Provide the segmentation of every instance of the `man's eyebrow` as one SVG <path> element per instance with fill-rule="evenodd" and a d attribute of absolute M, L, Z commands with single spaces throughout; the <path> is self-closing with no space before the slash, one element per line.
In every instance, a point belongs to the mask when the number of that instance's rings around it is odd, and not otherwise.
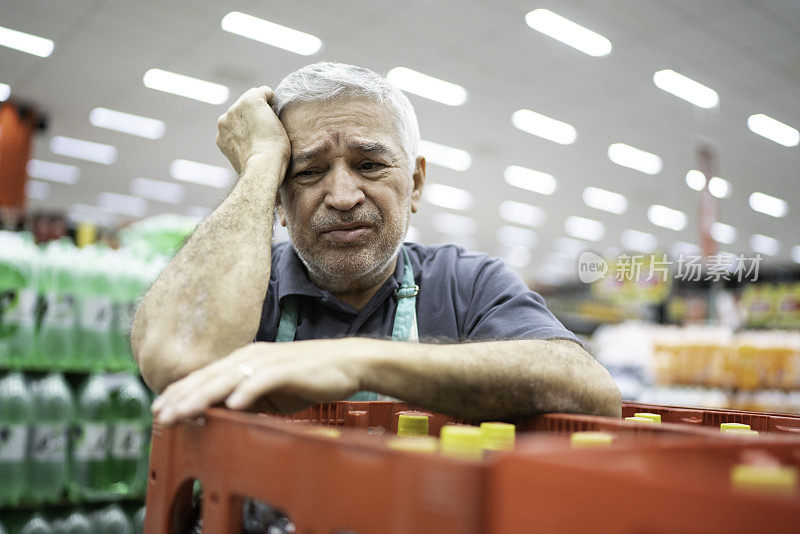
<path fill-rule="evenodd" d="M 328 150 L 328 145 L 321 145 L 316 147 L 315 147 L 308 150 L 293 154 L 291 159 L 292 161 L 292 165 L 296 167 L 307 162 L 315 159 Z"/>
<path fill-rule="evenodd" d="M 366 154 L 377 156 L 382 156 L 393 160 L 393 152 L 385 145 L 378 142 L 360 141 L 352 142 L 347 144 L 348 148 L 359 151 Z"/>

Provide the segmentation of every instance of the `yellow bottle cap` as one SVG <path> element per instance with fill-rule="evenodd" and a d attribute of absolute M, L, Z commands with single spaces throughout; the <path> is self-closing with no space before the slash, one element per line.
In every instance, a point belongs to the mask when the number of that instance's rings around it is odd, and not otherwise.
<path fill-rule="evenodd" d="M 579 432 L 573 432 L 570 438 L 571 446 L 574 448 L 582 448 L 608 446 L 612 444 L 614 437 L 612 434 L 604 432 L 590 431 L 583 431 Z"/>
<path fill-rule="evenodd" d="M 660 414 L 650 413 L 635 413 L 634 416 L 637 417 L 641 417 L 653 420 L 655 422 L 660 424 L 662 422 L 661 420 L 661 416 Z"/>
<path fill-rule="evenodd" d="M 308 432 L 312 434 L 324 436 L 332 438 L 339 438 L 341 435 L 341 431 L 337 429 L 333 428 L 323 427 L 312 427 L 308 429 Z"/>
<path fill-rule="evenodd" d="M 440 435 L 440 451 L 442 455 L 457 458 L 469 460 L 481 460 L 483 456 L 483 451 L 481 447 L 481 431 L 478 427 L 462 425 L 446 425 L 442 427 Z"/>
<path fill-rule="evenodd" d="M 418 414 L 399 414 L 398 419 L 397 436 L 402 437 L 427 437 L 429 434 L 429 416 Z"/>
<path fill-rule="evenodd" d="M 760 432 L 747 429 L 733 428 L 731 429 L 721 429 L 721 432 L 730 434 L 734 434 L 743 436 L 752 437 L 757 437 Z"/>
<path fill-rule="evenodd" d="M 728 422 L 730 423 L 723 423 L 720 425 L 720 429 L 723 430 L 739 429 L 740 430 L 750 430 L 750 425 L 739 423 Z"/>
<path fill-rule="evenodd" d="M 435 437 L 426 436 L 426 437 L 413 438 L 393 437 L 387 441 L 387 445 L 390 449 L 429 454 L 438 452 L 439 442 Z"/>
<path fill-rule="evenodd" d="M 513 424 L 496 422 L 485 422 L 480 425 L 482 448 L 486 450 L 509 450 L 513 449 L 515 441 L 515 427 Z"/>
<path fill-rule="evenodd" d="M 652 419 L 647 418 L 643 417 L 633 416 L 635 417 L 626 417 L 625 420 L 628 421 L 638 424 L 657 424 L 657 422 Z"/>
<path fill-rule="evenodd" d="M 739 489 L 777 492 L 782 493 L 786 493 L 793 492 L 797 486 L 798 478 L 798 472 L 797 468 L 790 466 L 781 466 L 740 464 L 734 466 L 731 471 L 731 483 L 734 488 Z"/>

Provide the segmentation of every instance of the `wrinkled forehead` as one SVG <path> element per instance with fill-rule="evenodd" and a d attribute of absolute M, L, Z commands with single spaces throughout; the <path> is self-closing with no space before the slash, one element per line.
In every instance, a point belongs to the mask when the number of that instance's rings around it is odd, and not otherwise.
<path fill-rule="evenodd" d="M 283 110 L 280 117 L 291 143 L 293 154 L 313 148 L 327 147 L 331 149 L 374 143 L 385 146 L 399 157 L 404 155 L 396 118 L 386 105 L 363 99 L 354 99 L 342 97 L 330 101 L 305 103 L 295 103 Z"/>

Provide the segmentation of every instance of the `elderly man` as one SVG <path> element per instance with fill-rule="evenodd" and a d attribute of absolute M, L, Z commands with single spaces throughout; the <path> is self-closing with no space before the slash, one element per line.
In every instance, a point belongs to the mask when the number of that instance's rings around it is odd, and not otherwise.
<path fill-rule="evenodd" d="M 131 339 L 138 364 L 147 383 L 161 395 L 152 406 L 157 420 L 165 424 L 199 414 L 205 407 L 222 401 L 231 409 L 294 411 L 320 401 L 368 397 L 370 391 L 469 419 L 512 419 L 550 410 L 619 416 L 620 393 L 608 374 L 545 308 L 543 301 L 499 260 L 451 246 L 430 247 L 403 243 L 411 214 L 418 210 L 426 172 L 425 159 L 418 154 L 419 134 L 416 117 L 407 97 L 372 71 L 344 64 L 318 63 L 289 74 L 274 91 L 265 86 L 249 90 L 219 118 L 217 144 L 240 176 L 230 194 L 200 226 L 146 294 L 136 314 Z M 288 230 L 292 243 L 272 244 L 274 213 Z"/>

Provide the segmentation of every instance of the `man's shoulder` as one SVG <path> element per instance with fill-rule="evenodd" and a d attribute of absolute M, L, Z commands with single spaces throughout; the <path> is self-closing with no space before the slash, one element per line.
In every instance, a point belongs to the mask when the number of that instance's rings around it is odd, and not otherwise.
<path fill-rule="evenodd" d="M 497 264 L 502 266 L 502 260 L 492 257 L 485 253 L 469 251 L 459 245 L 451 244 L 446 244 L 429 246 L 416 243 L 405 243 L 404 246 L 409 250 L 409 254 L 418 262 L 422 271 L 447 271 L 459 274 L 464 274 L 477 271 L 488 265 Z"/>

